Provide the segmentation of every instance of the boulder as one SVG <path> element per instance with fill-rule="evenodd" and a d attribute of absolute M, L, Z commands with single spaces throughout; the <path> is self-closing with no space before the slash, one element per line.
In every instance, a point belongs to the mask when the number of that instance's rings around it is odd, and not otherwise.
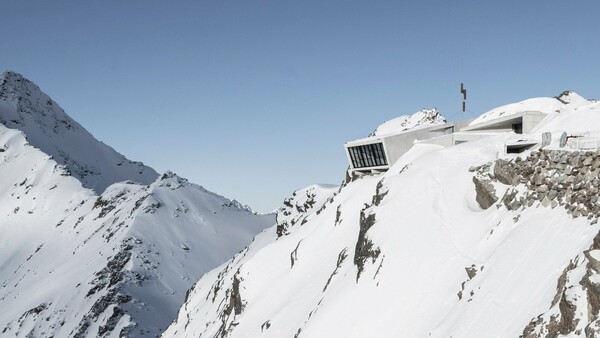
<path fill-rule="evenodd" d="M 476 200 L 482 209 L 487 209 L 496 203 L 498 199 L 496 195 L 495 190 L 493 186 L 489 181 L 481 180 L 476 177 L 473 177 L 473 183 L 475 184 L 476 196 Z"/>
<path fill-rule="evenodd" d="M 515 189 L 510 189 L 510 190 L 506 192 L 502 200 L 502 201 L 508 210 L 515 210 L 519 209 L 522 205 L 515 197 L 517 194 L 517 190 Z"/>
<path fill-rule="evenodd" d="M 540 185 L 537 189 L 536 192 L 541 193 L 547 193 L 548 191 L 549 190 L 547 185 L 543 184 L 544 185 Z"/>
<path fill-rule="evenodd" d="M 501 183 L 509 185 L 517 185 L 519 181 L 518 173 L 510 162 L 500 159 L 496 161 L 493 172 L 495 176 Z"/>

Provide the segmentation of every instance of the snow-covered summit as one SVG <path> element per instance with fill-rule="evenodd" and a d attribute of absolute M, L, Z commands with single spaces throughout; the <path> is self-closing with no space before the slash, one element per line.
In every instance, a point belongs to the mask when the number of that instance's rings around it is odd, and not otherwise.
<path fill-rule="evenodd" d="M 0 123 L 9 128 L 21 130 L 30 144 L 51 156 L 60 164 L 64 165 L 71 175 L 80 180 L 84 186 L 101 194 L 110 184 L 121 181 L 131 180 L 145 184 L 151 183 L 158 175 L 153 169 L 146 166 L 142 163 L 129 160 L 105 144 L 97 140 L 84 128 L 67 115 L 62 108 L 47 95 L 35 84 L 20 74 L 10 71 L 0 73 Z"/>
<path fill-rule="evenodd" d="M 446 123 L 446 120 L 436 108 L 430 109 L 423 109 L 411 115 L 403 115 L 385 122 L 377 127 L 369 136 L 380 136 L 397 133 L 408 130 L 423 128 Z"/>
<path fill-rule="evenodd" d="M 565 91 L 555 97 L 543 97 L 527 99 L 522 101 L 501 106 L 493 109 L 483 114 L 471 122 L 470 125 L 474 125 L 501 117 L 528 111 L 537 111 L 549 114 L 574 110 L 594 103 L 594 101 L 586 99 L 572 91 Z"/>
<path fill-rule="evenodd" d="M 152 169 L 131 161 L 97 140 L 72 119 L 33 83 L 13 72 L 4 72 L 0 78 L 0 215 L 0 337 L 156 337 L 175 317 L 188 289 L 201 275 L 225 261 L 245 247 L 262 229 L 275 223 L 274 214 L 259 215 L 237 202 L 206 190 L 169 171 L 160 176 Z"/>
<path fill-rule="evenodd" d="M 202 274 L 220 264 L 247 245 L 257 233 L 267 226 L 274 224 L 274 215 L 257 215 L 238 203 L 193 184 L 171 172 L 159 176 L 149 185 L 128 181 L 111 184 L 101 196 L 86 188 L 51 157 L 29 144 L 21 132 L 0 125 L 0 243 L 0 337 L 126 337 L 157 336 L 175 316 L 187 290 Z"/>

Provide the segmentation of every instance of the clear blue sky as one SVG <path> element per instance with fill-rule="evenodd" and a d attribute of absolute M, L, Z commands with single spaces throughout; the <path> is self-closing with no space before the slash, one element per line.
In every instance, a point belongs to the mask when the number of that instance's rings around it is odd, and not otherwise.
<path fill-rule="evenodd" d="M 0 69 L 16 70 L 35 82 L 72 116 L 98 138 L 134 160 L 140 160 L 160 171 L 171 170 L 210 190 L 245 203 L 260 211 L 273 210 L 294 190 L 313 183 L 340 183 L 347 166 L 343 142 L 364 136 L 383 121 L 427 107 L 436 107 L 449 117 L 460 110 L 459 84 L 464 81 L 469 91 L 468 110 L 477 115 L 496 106 L 536 96 L 553 96 L 569 88 L 588 98 L 600 98 L 600 27 L 598 23 L 599 1 L 149 1 L 6 1 L 0 2 Z"/>

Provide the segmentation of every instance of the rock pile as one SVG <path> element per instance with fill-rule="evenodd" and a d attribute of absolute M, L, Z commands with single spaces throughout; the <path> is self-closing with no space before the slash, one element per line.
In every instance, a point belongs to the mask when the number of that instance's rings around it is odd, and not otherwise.
<path fill-rule="evenodd" d="M 600 150 L 587 152 L 554 150 L 540 150 L 533 152 L 525 158 L 518 157 L 511 161 L 499 159 L 492 163 L 470 168 L 470 171 L 478 173 L 474 178 L 477 194 L 477 200 L 482 208 L 486 209 L 492 205 L 491 200 L 498 201 L 494 190 L 490 187 L 493 183 L 498 182 L 509 186 L 501 199 L 504 206 L 510 210 L 517 210 L 521 208 L 530 207 L 537 203 L 545 207 L 563 206 L 572 217 L 587 217 L 593 224 L 597 223 L 600 212 L 600 202 L 598 194 L 600 187 Z"/>

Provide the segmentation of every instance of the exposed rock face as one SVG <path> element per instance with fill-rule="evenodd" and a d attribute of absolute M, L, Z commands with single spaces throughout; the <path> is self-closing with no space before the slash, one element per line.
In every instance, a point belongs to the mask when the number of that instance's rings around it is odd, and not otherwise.
<path fill-rule="evenodd" d="M 366 262 L 370 260 L 374 263 L 380 254 L 379 248 L 375 248 L 371 240 L 367 237 L 366 233 L 376 222 L 374 213 L 370 213 L 367 209 L 362 209 L 360 217 L 360 230 L 355 250 L 354 263 L 358 267 L 357 278 L 357 282 L 363 270 Z"/>
<path fill-rule="evenodd" d="M 489 180 L 479 179 L 477 177 L 473 177 L 473 183 L 475 184 L 476 194 L 476 201 L 483 209 L 487 209 L 493 205 L 499 198 L 496 196 L 494 187 Z"/>
<path fill-rule="evenodd" d="M 308 219 L 312 213 L 320 213 L 337 193 L 338 186 L 312 185 L 309 187 L 295 191 L 291 197 L 284 200 L 284 207 L 278 210 L 276 218 L 277 226 L 277 236 L 280 237 L 289 234 L 290 229 L 296 225 L 304 224 Z"/>
<path fill-rule="evenodd" d="M 370 260 L 374 264 L 381 253 L 380 249 L 374 246 L 373 242 L 367 237 L 367 232 L 376 222 L 376 216 L 372 206 L 377 207 L 388 193 L 387 188 L 384 188 L 382 179 L 376 186 L 376 192 L 372 200 L 372 205 L 366 205 L 364 209 L 360 213 L 360 223 L 358 239 L 355 247 L 354 264 L 358 267 L 357 280 L 358 281 L 364 269 L 366 262 Z"/>
<path fill-rule="evenodd" d="M 600 201 L 598 195 L 600 183 L 600 151 L 588 152 L 549 150 L 532 152 L 526 159 L 516 158 L 513 162 L 500 159 L 494 162 L 493 176 L 489 172 L 489 166 L 474 168 L 479 177 L 488 177 L 490 181 L 483 183 L 475 176 L 478 203 L 486 194 L 484 188 L 487 182 L 489 189 L 493 181 L 508 185 L 502 199 L 503 205 L 510 210 L 518 210 L 536 205 L 553 208 L 560 206 L 573 218 L 586 217 L 592 224 L 596 224 L 600 215 Z M 534 318 L 524 329 L 521 337 L 526 338 L 556 337 L 566 335 L 593 337 L 600 337 L 600 232 L 594 240 L 590 248 L 571 261 L 557 282 L 557 291 L 548 311 Z"/>
<path fill-rule="evenodd" d="M 241 279 L 239 275 L 239 269 L 234 276 L 232 285 L 231 292 L 229 292 L 228 301 L 222 314 L 221 315 L 222 324 L 217 333 L 217 336 L 222 338 L 227 336 L 230 331 L 234 325 L 234 323 L 230 318 L 234 318 L 242 313 L 244 307 L 244 303 L 241 296 L 240 291 L 240 287 Z"/>
<path fill-rule="evenodd" d="M 600 275 L 600 268 L 598 258 L 600 258 L 600 251 L 594 245 L 570 262 L 559 279 L 557 285 L 557 292 L 547 312 L 536 317 L 526 326 L 521 337 L 528 338 L 555 337 L 562 335 L 569 335 L 591 337 L 600 337 L 600 322 L 599 318 L 600 304 L 600 286 L 598 282 Z M 600 237 L 599 233 L 596 238 Z"/>
<path fill-rule="evenodd" d="M 518 174 L 513 166 L 511 166 L 507 160 L 500 159 L 495 162 L 494 171 L 493 173 L 497 180 L 504 184 L 511 185 L 516 185 L 518 182 Z"/>
<path fill-rule="evenodd" d="M 600 200 L 598 195 L 600 187 L 600 151 L 588 152 L 553 150 L 542 150 L 531 153 L 525 160 L 519 157 L 512 161 L 500 159 L 494 162 L 493 176 L 489 172 L 490 165 L 472 169 L 479 174 L 473 180 L 476 186 L 477 196 L 477 201 L 484 209 L 496 202 L 490 192 L 493 187 L 491 182 L 498 182 L 516 187 L 507 189 L 502 198 L 503 204 L 510 210 L 517 210 L 523 207 L 529 207 L 539 202 L 543 207 L 550 207 L 563 206 L 572 217 L 587 217 L 594 225 L 600 215 Z"/>

